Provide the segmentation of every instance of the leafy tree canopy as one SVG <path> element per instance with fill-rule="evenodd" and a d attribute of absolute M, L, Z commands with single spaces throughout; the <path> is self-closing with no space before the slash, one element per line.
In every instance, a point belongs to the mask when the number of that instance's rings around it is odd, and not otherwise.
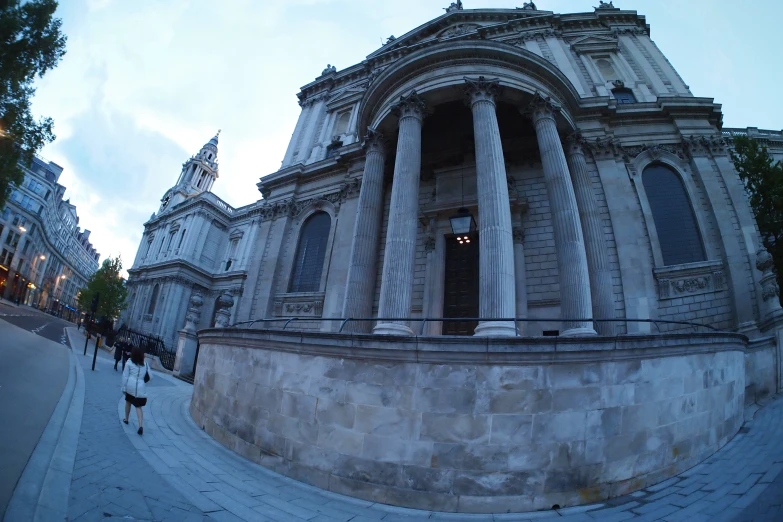
<path fill-rule="evenodd" d="M 19 164 L 30 165 L 36 152 L 45 144 L 54 140 L 51 118 L 34 119 L 31 112 L 31 99 L 35 92 L 33 83 L 36 76 L 42 77 L 45 72 L 55 67 L 65 53 L 66 37 L 60 32 L 61 20 L 53 17 L 58 4 L 57 0 L 0 0 L 0 208 L 4 207 L 12 186 L 22 184 L 24 177 Z"/>
<path fill-rule="evenodd" d="M 80 293 L 77 300 L 80 309 L 87 312 L 91 311 L 91 305 L 94 295 L 99 294 L 99 304 L 96 314 L 112 320 L 117 318 L 126 305 L 128 292 L 125 280 L 121 277 L 122 263 L 121 258 L 119 257 L 105 259 L 101 267 L 94 273 Z"/>
<path fill-rule="evenodd" d="M 774 160 L 765 146 L 756 140 L 745 137 L 735 137 L 732 158 L 736 169 L 745 185 L 753 212 L 757 222 L 764 246 L 773 258 L 780 285 L 783 272 L 783 163 Z"/>

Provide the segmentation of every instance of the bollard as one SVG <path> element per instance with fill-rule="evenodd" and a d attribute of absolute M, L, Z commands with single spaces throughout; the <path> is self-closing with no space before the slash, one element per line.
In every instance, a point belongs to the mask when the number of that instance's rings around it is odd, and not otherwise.
<path fill-rule="evenodd" d="M 101 342 L 101 338 L 99 334 L 96 337 L 96 339 L 93 357 L 92 366 L 92 371 L 94 371 L 97 357 L 97 353 L 98 347 L 99 347 Z"/>
<path fill-rule="evenodd" d="M 86 357 L 87 348 L 90 337 L 89 331 L 88 330 L 86 337 L 83 356 L 84 354 Z"/>

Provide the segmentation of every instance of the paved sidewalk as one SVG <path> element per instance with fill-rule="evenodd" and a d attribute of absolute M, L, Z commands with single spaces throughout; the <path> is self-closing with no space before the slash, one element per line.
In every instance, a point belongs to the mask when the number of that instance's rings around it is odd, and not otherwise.
<path fill-rule="evenodd" d="M 90 372 L 91 357 L 81 355 L 85 339 L 72 328 L 67 329 L 84 370 L 86 386 L 83 417 L 70 494 L 69 521 L 117 520 L 184 521 L 191 520 L 301 522 L 411 522 L 427 520 L 478 521 L 529 521 L 547 519 L 569 522 L 664 521 L 668 522 L 737 521 L 769 522 L 783 520 L 781 501 L 783 487 L 783 398 L 771 400 L 751 418 L 729 444 L 703 463 L 674 478 L 628 496 L 593 505 L 535 513 L 476 515 L 429 512 L 395 507 L 354 499 L 317 489 L 272 472 L 229 451 L 205 434 L 194 422 L 188 412 L 192 386 L 157 372 L 151 384 L 151 399 L 145 410 L 143 437 L 136 434 L 135 413 L 131 413 L 131 426 L 122 425 L 123 404 L 119 391 L 119 372 L 113 373 L 111 355 L 100 351 L 96 372 Z"/>

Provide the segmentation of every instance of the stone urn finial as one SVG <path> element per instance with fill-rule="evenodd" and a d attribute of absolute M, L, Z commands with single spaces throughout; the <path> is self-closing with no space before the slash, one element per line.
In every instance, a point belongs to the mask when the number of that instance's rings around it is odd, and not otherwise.
<path fill-rule="evenodd" d="M 231 294 L 227 292 L 223 292 L 219 297 L 216 304 L 217 309 L 215 317 L 215 327 L 224 328 L 229 326 L 230 316 L 230 310 L 234 304 L 234 300 Z"/>
<path fill-rule="evenodd" d="M 757 250 L 756 261 L 756 268 L 763 273 L 760 279 L 762 293 L 763 306 L 762 315 L 762 320 L 781 308 L 779 298 L 779 288 L 775 274 L 773 270 L 774 261 L 770 253 L 762 246 Z"/>
<path fill-rule="evenodd" d="M 200 309 L 203 304 L 203 298 L 200 292 L 196 291 L 191 297 L 189 301 L 190 306 L 189 307 L 186 314 L 186 320 L 184 330 L 191 332 L 195 332 L 197 324 L 200 318 Z"/>

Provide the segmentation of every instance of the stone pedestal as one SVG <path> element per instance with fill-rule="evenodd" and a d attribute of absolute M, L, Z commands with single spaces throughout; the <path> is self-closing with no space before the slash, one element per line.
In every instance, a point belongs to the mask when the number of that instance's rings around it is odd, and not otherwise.
<path fill-rule="evenodd" d="M 399 132 L 384 256 L 383 272 L 378 313 L 378 317 L 385 318 L 402 319 L 410 316 L 413 284 L 414 265 L 418 218 L 418 201 L 421 161 L 421 132 L 425 109 L 425 104 L 415 92 L 406 97 L 402 97 L 394 109 L 399 118 Z M 380 321 L 373 330 L 374 334 L 397 335 L 414 335 L 406 320 Z"/>
<path fill-rule="evenodd" d="M 573 134 L 566 140 L 567 162 L 573 184 L 584 239 L 592 302 L 592 317 L 598 319 L 615 319 L 613 284 L 607 246 L 600 214 L 591 185 L 581 138 L 578 134 Z M 614 335 L 616 324 L 610 321 L 603 322 L 598 321 L 595 326 L 601 335 Z"/>
<path fill-rule="evenodd" d="M 476 79 L 466 79 L 466 91 L 469 97 L 473 118 L 476 159 L 479 241 L 479 318 L 515 318 L 515 268 L 508 186 L 503 153 L 496 113 L 495 98 L 500 90 L 498 80 L 486 80 L 483 76 Z M 475 336 L 516 336 L 516 329 L 514 321 L 483 321 L 475 328 Z"/>
<path fill-rule="evenodd" d="M 561 316 L 566 319 L 587 319 L 592 317 L 592 309 L 590 283 L 584 241 L 574 189 L 569 174 L 566 160 L 556 125 L 555 114 L 560 108 L 548 99 L 536 94 L 528 110 L 535 127 L 551 211 L 560 280 Z M 562 336 L 596 335 L 590 321 L 564 321 Z"/>
<path fill-rule="evenodd" d="M 776 275 L 773 271 L 774 262 L 772 257 L 766 249 L 762 246 L 757 252 L 756 261 L 756 268 L 763 273 L 760 280 L 762 295 L 762 305 L 759 312 L 761 321 L 769 320 L 780 314 L 781 308 L 779 294 L 779 287 L 777 283 Z"/>
<path fill-rule="evenodd" d="M 194 373 L 194 367 L 196 354 L 198 345 L 198 341 L 196 333 L 184 329 L 179 331 L 176 358 L 173 370 L 174 376 L 185 375 L 190 375 Z"/>
<path fill-rule="evenodd" d="M 376 264 L 383 209 L 383 180 L 385 156 L 384 141 L 381 134 L 369 128 L 364 142 L 366 157 L 358 204 L 343 311 L 343 318 L 369 318 L 372 314 L 373 295 L 376 281 Z M 369 333 L 373 324 L 368 321 L 347 322 L 344 332 Z"/>

